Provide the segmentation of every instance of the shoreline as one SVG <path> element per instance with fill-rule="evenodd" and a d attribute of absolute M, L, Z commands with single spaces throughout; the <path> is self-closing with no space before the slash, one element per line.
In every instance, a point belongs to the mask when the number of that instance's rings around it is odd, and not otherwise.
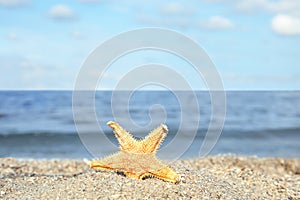
<path fill-rule="evenodd" d="M 167 182 L 154 178 L 150 178 L 143 180 L 138 180 L 125 177 L 117 173 L 108 171 L 97 171 L 90 169 L 87 160 L 61 159 L 26 159 L 0 158 L 0 198 L 7 199 L 15 198 L 19 199 L 38 198 L 48 199 L 59 198 L 84 198 L 91 199 L 100 198 L 121 199 L 156 198 L 187 199 L 194 198 L 209 199 L 213 198 L 218 199 L 300 199 L 300 158 L 269 158 L 249 157 L 226 155 L 219 155 L 202 158 L 198 158 L 179 160 L 169 164 L 180 176 L 180 182 L 176 184 Z"/>

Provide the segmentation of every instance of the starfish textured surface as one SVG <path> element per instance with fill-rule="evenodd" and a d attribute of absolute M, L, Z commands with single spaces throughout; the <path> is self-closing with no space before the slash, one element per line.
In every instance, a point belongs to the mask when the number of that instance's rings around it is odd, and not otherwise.
<path fill-rule="evenodd" d="M 140 179 L 143 179 L 147 177 L 155 177 L 167 181 L 177 183 L 179 178 L 178 174 L 172 169 L 156 158 L 155 154 L 160 145 L 166 136 L 168 131 L 167 126 L 162 124 L 151 132 L 142 140 L 138 140 L 134 139 L 132 135 L 121 127 L 118 123 L 110 121 L 106 124 L 113 129 L 115 135 L 119 142 L 120 146 L 120 151 L 116 153 L 99 160 L 93 160 L 91 163 L 91 168 L 98 170 L 112 170 L 125 173 L 124 174 L 128 177 Z"/>

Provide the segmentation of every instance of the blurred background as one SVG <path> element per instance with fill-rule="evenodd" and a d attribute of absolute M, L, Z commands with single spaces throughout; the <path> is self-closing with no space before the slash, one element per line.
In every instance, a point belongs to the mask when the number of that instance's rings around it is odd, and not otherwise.
<path fill-rule="evenodd" d="M 0 89 L 6 90 L 25 89 L 72 89 L 77 74 L 81 65 L 91 51 L 104 41 L 119 33 L 133 29 L 145 27 L 159 27 L 172 29 L 191 37 L 205 49 L 216 65 L 222 76 L 226 90 L 296 90 L 300 88 L 300 61 L 299 57 L 300 47 L 300 1 L 290 0 L 198 0 L 184 1 L 132 0 L 128 1 L 104 0 L 67 0 L 63 1 L 9 0 L 0 0 Z M 120 60 L 121 72 L 119 67 L 113 68 L 107 72 L 100 89 L 111 89 L 121 76 L 131 65 L 128 58 L 125 65 Z M 131 62 L 162 61 L 158 55 L 151 55 L 147 54 L 132 56 Z M 192 70 L 185 75 L 195 89 L 206 89 L 203 85 L 198 83 L 199 77 L 194 77 Z M 168 58 L 173 67 L 183 73 L 185 70 L 180 69 L 178 62 L 171 62 L 177 58 Z"/>
<path fill-rule="evenodd" d="M 66 157 L 71 158 L 92 157 L 82 144 L 77 134 L 73 119 L 72 108 L 72 92 L 76 78 L 82 64 L 92 51 L 103 42 L 120 33 L 134 29 L 148 27 L 157 27 L 171 29 L 190 37 L 206 50 L 220 73 L 227 95 L 227 114 L 223 132 L 211 155 L 231 153 L 245 155 L 292 157 L 300 157 L 300 56 L 300 1 L 292 0 L 191 0 L 187 1 L 129 0 L 67 0 L 63 1 L 11 0 L 0 0 L 0 157 L 50 158 L 55 157 Z M 145 50 L 124 56 L 111 65 L 99 83 L 96 98 L 96 112 L 100 125 L 111 142 L 117 144 L 114 136 L 104 123 L 113 119 L 110 107 L 111 92 L 123 75 L 138 65 L 154 62 L 170 66 L 184 77 L 197 92 L 200 110 L 200 125 L 197 130 L 197 136 L 193 144 L 183 157 L 196 157 L 210 121 L 211 108 L 210 96 L 203 81 L 186 61 L 162 51 Z M 148 113 L 151 106 L 158 103 L 164 106 L 168 118 L 164 121 L 169 126 L 170 132 L 164 146 L 174 137 L 183 114 L 192 122 L 180 133 L 183 140 L 188 138 L 196 113 L 185 113 L 180 109 L 180 105 L 172 93 L 152 86 L 143 89 L 152 91 L 139 91 L 129 100 L 120 98 L 120 102 L 127 101 L 128 105 L 120 106 L 118 113 L 119 117 L 125 116 L 125 112 L 128 107 L 133 120 L 141 126 L 145 126 L 150 120 Z M 99 134 L 98 129 L 90 125 L 88 118 L 83 118 L 81 124 L 89 134 Z M 117 150 L 100 141 L 95 141 L 95 145 L 99 145 L 105 155 Z M 126 129 L 131 130 L 129 124 L 122 124 Z M 141 135 L 147 134 L 149 130 L 144 130 Z"/>

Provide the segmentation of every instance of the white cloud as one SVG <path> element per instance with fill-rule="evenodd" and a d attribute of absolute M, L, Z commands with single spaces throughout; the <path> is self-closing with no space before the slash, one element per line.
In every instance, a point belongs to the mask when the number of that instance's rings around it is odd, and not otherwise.
<path fill-rule="evenodd" d="M 0 0 L 0 6 L 9 7 L 13 8 L 25 6 L 29 4 L 31 2 L 28 0 Z"/>
<path fill-rule="evenodd" d="M 269 2 L 266 0 L 240 0 L 236 5 L 236 9 L 240 11 L 247 12 L 253 12 L 264 10 L 267 6 L 268 8 Z"/>
<path fill-rule="evenodd" d="M 299 31 L 300 27 L 299 21 L 300 21 L 300 0 L 276 0 L 278 1 L 270 0 L 206 0 L 212 2 L 223 2 L 232 4 L 235 9 L 240 12 L 248 13 L 259 12 L 269 12 L 275 15 L 272 20 L 270 25 L 273 31 L 279 34 L 284 35 L 300 35 Z"/>
<path fill-rule="evenodd" d="M 278 14 L 280 15 L 277 15 L 273 18 L 271 24 L 273 32 L 274 31 L 279 34 L 284 35 L 300 35 L 300 18 L 287 15 L 283 14 Z"/>
<path fill-rule="evenodd" d="M 214 3 L 221 2 L 228 3 L 233 5 L 235 9 L 241 12 L 252 13 L 250 12 L 267 11 L 272 12 L 278 14 L 278 13 L 282 13 L 294 15 L 295 14 L 300 15 L 300 1 L 298 0 L 275 0 L 277 1 L 271 0 L 208 0 L 206 1 Z"/>
<path fill-rule="evenodd" d="M 296 16 L 300 16 L 300 1 L 298 0 L 280 0 L 282 1 L 274 2 L 275 3 L 270 2 L 267 8 L 270 11 L 277 13 L 282 13 L 291 15 Z"/>
<path fill-rule="evenodd" d="M 164 3 L 160 2 L 152 1 L 153 3 L 149 2 L 146 4 L 150 5 L 146 8 L 143 3 L 143 5 L 137 5 L 142 8 L 143 11 L 136 12 L 136 19 L 141 23 L 144 25 L 149 26 L 162 26 L 171 28 L 175 28 L 184 29 L 189 28 L 195 25 L 196 18 L 194 17 L 195 12 L 194 8 L 189 5 L 176 2 L 168 3 Z"/>
<path fill-rule="evenodd" d="M 59 5 L 54 5 L 49 11 L 49 13 L 48 13 L 51 18 L 58 20 L 73 20 L 77 18 L 76 14 L 74 13 L 72 9 L 67 6 L 62 4 L 57 4 Z"/>
<path fill-rule="evenodd" d="M 17 37 L 16 33 L 12 32 L 7 35 L 7 39 L 11 41 L 17 41 L 18 39 L 18 35 Z"/>
<path fill-rule="evenodd" d="M 218 30 L 230 29 L 230 28 L 234 27 L 233 23 L 228 19 L 220 16 L 213 16 L 207 20 L 203 21 L 201 24 L 202 27 L 207 29 Z"/>

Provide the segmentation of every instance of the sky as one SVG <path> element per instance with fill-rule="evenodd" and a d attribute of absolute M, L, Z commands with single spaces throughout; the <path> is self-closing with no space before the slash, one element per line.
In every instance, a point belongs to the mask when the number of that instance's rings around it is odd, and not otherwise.
<path fill-rule="evenodd" d="M 95 48 L 105 41 L 120 33 L 135 29 L 149 27 L 156 27 L 174 30 L 195 40 L 208 54 L 214 63 L 222 78 L 223 83 L 226 90 L 300 90 L 300 1 L 296 0 L 196 0 L 182 1 L 134 0 L 67 0 L 63 1 L 11 0 L 0 0 L 0 90 L 21 90 L 25 89 L 52 90 L 72 90 L 81 66 Z M 194 72 L 189 64 L 177 57 L 164 52 L 150 51 L 143 51 L 127 55 L 115 62 L 106 72 L 99 84 L 98 89 L 113 89 L 123 75 L 129 71 L 135 66 L 148 63 L 162 63 L 171 67 L 183 75 L 194 89 L 206 89 L 202 79 Z"/>

